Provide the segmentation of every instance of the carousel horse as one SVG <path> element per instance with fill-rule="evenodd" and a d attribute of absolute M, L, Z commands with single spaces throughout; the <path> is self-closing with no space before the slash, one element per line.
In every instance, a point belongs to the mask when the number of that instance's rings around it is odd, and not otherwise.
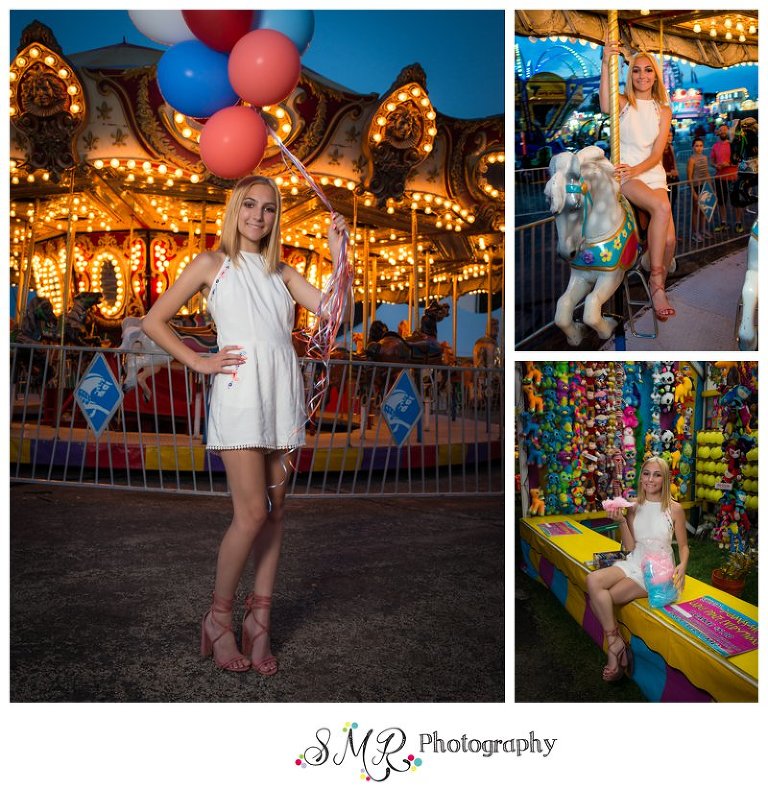
<path fill-rule="evenodd" d="M 20 325 L 11 331 L 11 342 L 22 345 L 53 344 L 57 342 L 57 319 L 51 302 L 48 298 L 36 296 L 29 301 Z M 15 371 L 14 383 L 23 378 L 28 380 L 29 384 L 36 386 L 42 384 L 47 377 L 46 370 L 52 374 L 53 366 L 45 351 L 19 348 L 16 352 L 16 358 L 12 363 Z"/>
<path fill-rule="evenodd" d="M 394 363 L 441 364 L 444 350 L 437 340 L 437 323 L 447 317 L 450 311 L 450 304 L 433 301 L 425 311 L 422 317 L 420 330 L 405 338 L 396 332 L 386 331 L 376 340 L 373 332 L 375 321 L 369 334 L 369 343 L 366 349 L 367 357 L 373 361 Z"/>
<path fill-rule="evenodd" d="M 146 401 L 152 397 L 146 380 L 165 367 L 172 357 L 143 332 L 141 318 L 131 316 L 124 319 L 121 324 L 122 338 L 119 349 L 125 352 L 125 375 L 122 385 L 123 391 L 126 392 L 138 385 Z M 170 320 L 169 326 L 179 339 L 192 350 L 200 354 L 215 353 L 217 349 L 217 338 L 215 329 L 212 323 L 199 324 L 187 316 Z"/>
<path fill-rule="evenodd" d="M 613 166 L 598 146 L 588 146 L 575 154 L 566 151 L 553 157 L 550 163 L 550 178 L 544 190 L 549 202 L 549 210 L 554 214 L 558 238 L 557 255 L 570 263 L 571 273 L 567 287 L 557 303 L 555 323 L 565 334 L 570 345 L 578 346 L 583 338 L 583 327 L 573 321 L 573 313 L 577 304 L 586 296 L 584 307 L 584 323 L 593 328 L 601 339 L 606 340 L 612 336 L 617 324 L 616 319 L 603 317 L 602 308 L 622 282 L 624 275 L 634 264 L 638 257 L 639 237 L 633 209 L 620 193 Z M 645 260 L 642 267 L 649 269 Z"/>
<path fill-rule="evenodd" d="M 738 333 L 738 345 L 740 351 L 753 351 L 757 349 L 757 333 L 755 323 L 755 313 L 758 301 L 758 221 L 756 220 L 751 230 L 747 255 L 747 269 L 742 290 L 742 315 Z"/>
<path fill-rule="evenodd" d="M 146 380 L 165 367 L 173 358 L 153 340 L 143 332 L 141 319 L 136 317 L 127 317 L 121 322 L 122 334 L 122 340 L 119 350 L 125 352 L 125 372 L 122 384 L 124 394 L 137 386 L 141 389 L 145 402 L 151 400 L 151 392 Z"/>
<path fill-rule="evenodd" d="M 63 319 L 65 345 L 80 345 L 101 346 L 100 338 L 93 336 L 92 331 L 94 323 L 94 318 L 91 311 L 102 299 L 102 292 L 84 291 L 75 295 L 72 306 Z"/>
<path fill-rule="evenodd" d="M 57 337 L 56 332 L 58 322 L 51 302 L 48 298 L 36 296 L 29 301 L 20 325 L 11 334 L 11 341 L 16 343 L 31 344 L 55 342 Z"/>
<path fill-rule="evenodd" d="M 499 366 L 499 350 L 498 341 L 499 321 L 495 318 L 491 318 L 491 324 L 490 333 L 476 340 L 473 347 L 472 362 L 473 367 L 478 369 L 466 375 L 467 402 L 483 405 L 492 394 L 490 390 L 495 380 L 493 376 L 489 374 L 488 368 Z"/>

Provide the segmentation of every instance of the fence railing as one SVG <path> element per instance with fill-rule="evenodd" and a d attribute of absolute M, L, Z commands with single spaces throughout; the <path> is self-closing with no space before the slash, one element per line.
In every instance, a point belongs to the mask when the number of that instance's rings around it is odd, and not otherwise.
<path fill-rule="evenodd" d="M 571 268 L 558 258 L 556 251 L 557 236 L 553 216 L 515 227 L 515 347 L 530 342 L 536 335 L 552 327 L 556 303 L 567 284 Z M 724 199 L 730 184 L 726 177 L 712 177 L 711 181 L 718 196 L 718 205 L 710 222 L 701 215 L 699 226 L 700 235 L 694 235 L 693 218 L 697 210 L 690 181 L 683 181 L 670 185 L 670 196 L 677 237 L 676 258 L 680 260 L 740 238 L 746 242 L 752 225 L 756 218 L 756 204 L 743 210 L 739 216 L 728 198 Z M 715 231 L 721 220 L 720 207 L 724 202 L 726 229 Z M 741 218 L 741 230 L 736 230 L 737 218 Z"/>
<path fill-rule="evenodd" d="M 325 369 L 317 362 L 301 359 L 306 387 L 311 387 L 319 374 L 327 374 L 330 382 L 322 402 L 308 427 L 306 444 L 289 458 L 295 472 L 289 480 L 289 495 L 308 497 L 334 496 L 500 494 L 504 488 L 504 369 L 437 365 L 395 365 L 333 359 Z M 205 452 L 209 377 L 194 373 L 165 356 L 155 358 L 157 371 L 140 386 L 126 390 L 112 417 L 98 437 L 84 416 L 82 403 L 98 412 L 98 398 L 116 397 L 117 386 L 107 379 L 96 388 L 82 381 L 94 354 L 101 352 L 118 385 L 125 381 L 129 357 L 116 349 L 12 344 L 10 386 L 10 477 L 11 481 L 103 487 L 126 490 L 222 495 L 227 493 L 225 471 L 218 454 Z M 410 378 L 423 406 L 421 419 L 412 421 L 412 432 L 397 446 L 384 415 L 392 412 L 387 397 L 403 370 Z"/>

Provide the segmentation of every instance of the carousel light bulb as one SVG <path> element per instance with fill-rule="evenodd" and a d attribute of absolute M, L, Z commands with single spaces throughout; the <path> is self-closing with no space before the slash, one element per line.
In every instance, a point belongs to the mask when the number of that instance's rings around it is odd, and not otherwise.
<path fill-rule="evenodd" d="M 397 97 L 398 101 L 403 102 L 407 100 L 408 96 L 407 92 L 402 91 L 397 94 Z"/>
<path fill-rule="evenodd" d="M 78 87 L 75 85 L 70 85 L 67 89 L 68 94 L 73 96 L 77 94 L 78 92 Z"/>
<path fill-rule="evenodd" d="M 730 29 L 732 26 L 732 21 L 730 18 L 726 18 L 724 22 L 724 25 L 726 29 Z"/>
<path fill-rule="evenodd" d="M 725 38 L 728 40 L 731 40 L 732 38 L 732 34 L 729 29 L 725 34 Z"/>
<path fill-rule="evenodd" d="M 701 25 L 697 22 L 698 23 L 695 23 L 693 27 L 693 31 L 696 33 L 700 33 L 702 28 L 701 29 Z"/>
<path fill-rule="evenodd" d="M 192 131 L 189 127 L 185 127 L 182 131 L 182 135 L 185 139 L 189 139 L 192 135 Z"/>
<path fill-rule="evenodd" d="M 739 35 L 739 41 L 743 43 L 744 42 L 746 41 L 746 37 L 743 33 Z"/>
<path fill-rule="evenodd" d="M 58 71 L 58 76 L 62 79 L 67 79 L 69 76 L 69 71 L 65 68 L 63 68 Z"/>
<path fill-rule="evenodd" d="M 748 31 L 750 35 L 754 35 L 756 32 L 756 26 L 753 24 L 752 23 L 749 27 Z"/>
<path fill-rule="evenodd" d="M 192 174 L 190 177 L 190 181 L 195 184 L 199 182 L 200 178 L 198 174 Z"/>
<path fill-rule="evenodd" d="M 742 21 L 738 21 L 736 24 L 736 29 L 739 33 L 744 31 L 744 25 Z"/>
<path fill-rule="evenodd" d="M 118 159 L 114 158 L 110 160 L 110 166 L 114 168 L 118 168 L 120 163 Z"/>
<path fill-rule="evenodd" d="M 709 33 L 710 36 L 714 38 L 717 34 L 715 27 L 711 27 Z"/>

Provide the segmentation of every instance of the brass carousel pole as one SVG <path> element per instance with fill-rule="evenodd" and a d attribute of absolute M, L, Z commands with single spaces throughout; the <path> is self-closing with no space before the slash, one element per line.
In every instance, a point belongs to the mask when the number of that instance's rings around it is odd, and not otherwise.
<path fill-rule="evenodd" d="M 378 294 L 378 272 L 377 268 L 378 264 L 378 258 L 374 256 L 372 264 L 373 284 L 373 295 L 371 301 L 371 321 L 376 320 L 377 292 Z M 366 266 L 368 263 L 368 258 L 366 254 Z"/>
<path fill-rule="evenodd" d="M 61 325 L 60 338 L 61 349 L 59 357 L 58 388 L 56 418 L 56 426 L 58 430 L 62 414 L 62 409 L 66 380 L 65 376 L 66 370 L 66 355 L 63 349 L 65 344 L 66 320 L 69 307 L 69 293 L 71 285 L 71 275 L 73 263 L 73 255 L 75 236 L 75 227 L 72 219 L 73 213 L 73 200 L 75 181 L 75 169 L 74 166 L 71 170 L 71 177 L 67 219 L 66 262 L 64 285 L 62 296 L 62 310 L 60 318 Z"/>
<path fill-rule="evenodd" d="M 492 307 L 492 262 L 491 257 L 486 250 L 486 256 L 488 257 L 487 264 L 487 310 L 486 335 L 490 337 L 491 335 Z"/>
<path fill-rule="evenodd" d="M 452 274 L 452 329 L 453 347 L 454 355 L 457 355 L 457 313 L 458 291 L 458 279 L 456 274 Z"/>
<path fill-rule="evenodd" d="M 619 110 L 619 59 L 617 54 L 610 58 L 609 69 L 609 104 L 611 125 L 610 130 L 611 162 L 616 167 L 620 162 Z M 608 34 L 609 40 L 614 41 L 618 40 L 619 33 L 618 26 L 618 10 L 608 10 Z"/>
<path fill-rule="evenodd" d="M 369 238 L 367 233 L 364 234 L 363 251 L 364 285 L 363 312 L 362 329 L 363 341 L 365 345 L 367 340 L 369 329 L 369 320 L 373 320 L 373 317 L 369 316 L 369 290 L 368 271 L 370 251 L 369 244 Z"/>
<path fill-rule="evenodd" d="M 410 332 L 415 332 L 418 319 L 418 304 L 417 253 L 417 218 L 415 209 L 412 209 L 411 220 L 412 248 L 412 254 L 413 264 L 411 274 L 409 301 L 410 308 L 409 313 Z"/>
<path fill-rule="evenodd" d="M 22 248 L 22 263 L 25 256 L 26 258 L 26 267 L 20 274 L 20 289 L 17 314 L 17 326 L 22 321 L 25 313 L 32 278 L 35 237 L 35 226 L 34 224 L 39 212 L 39 198 L 35 198 L 35 204 L 34 213 L 28 222 L 28 234 L 25 230 L 24 246 Z"/>
<path fill-rule="evenodd" d="M 498 346 L 500 350 L 500 356 L 503 365 L 504 355 L 505 314 L 505 263 L 504 244 L 505 238 L 502 232 L 500 248 L 501 266 L 501 306 L 499 326 L 499 334 L 497 340 Z"/>

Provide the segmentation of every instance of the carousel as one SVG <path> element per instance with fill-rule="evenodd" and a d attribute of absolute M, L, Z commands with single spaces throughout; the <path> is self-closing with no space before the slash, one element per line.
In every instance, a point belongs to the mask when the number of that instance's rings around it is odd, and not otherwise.
<path fill-rule="evenodd" d="M 364 450 L 348 452 L 352 429 L 374 446 L 365 463 L 380 466 L 415 442 L 423 447 L 431 420 L 437 445 L 428 463 L 453 462 L 466 451 L 434 421 L 439 409 L 476 424 L 478 404 L 485 405 L 486 458 L 501 457 L 501 348 L 503 333 L 491 310 L 504 306 L 504 117 L 464 120 L 442 115 L 430 100 L 425 71 L 416 63 L 403 68 L 383 95 L 358 94 L 305 68 L 287 99 L 260 110 L 273 136 L 256 171 L 274 178 L 281 191 L 283 259 L 321 289 L 334 272 L 326 241 L 329 212 L 288 158 L 300 161 L 336 210 L 350 219 L 349 259 L 353 266 L 355 299 L 343 321 L 330 371 L 331 391 L 313 425 L 332 468 L 359 468 Z M 65 56 L 51 29 L 36 21 L 25 29 L 10 65 L 10 277 L 15 311 L 12 317 L 12 424 L 37 419 L 38 430 L 53 430 L 48 449 L 21 428 L 12 454 L 18 471 L 40 449 L 51 464 L 63 425 L 71 431 L 88 427 L 73 400 L 84 363 L 81 348 L 101 349 L 126 395 L 118 413 L 124 431 L 172 432 L 172 439 L 150 458 L 145 447 L 132 447 L 144 468 L 215 469 L 204 456 L 205 386 L 148 345 L 139 321 L 195 255 L 218 244 L 225 202 L 234 182 L 212 172 L 201 155 L 200 141 L 206 120 L 181 113 L 168 104 L 158 86 L 158 64 L 164 51 L 125 43 Z M 391 452 L 376 425 L 382 398 L 398 378 L 392 364 L 457 366 L 457 372 L 421 374 L 410 366 L 426 408 L 423 422 Z M 471 358 L 456 359 L 458 299 L 468 294 L 485 294 L 486 327 Z M 203 353 L 216 345 L 216 334 L 204 298 L 198 293 L 172 322 L 184 341 Z M 393 332 L 376 316 L 381 304 L 407 304 L 407 319 Z M 294 336 L 297 354 L 304 355 L 311 318 L 297 307 Z M 298 470 L 313 468 L 320 453 L 317 446 L 298 458 Z M 83 458 L 95 449 L 88 431 L 78 439 Z M 437 343 L 437 322 L 444 321 L 451 340 Z M 192 444 L 179 450 L 176 433 L 187 433 Z M 343 452 L 334 444 L 336 431 L 345 431 Z M 40 349 L 41 343 L 60 347 L 58 355 Z M 440 380 L 443 406 L 431 392 Z"/>
<path fill-rule="evenodd" d="M 68 311 L 79 292 L 101 292 L 103 298 L 94 308 L 96 334 L 115 337 L 124 318 L 142 316 L 197 252 L 215 246 L 226 198 L 233 183 L 208 172 L 198 153 L 202 122 L 173 110 L 163 99 L 156 78 L 156 64 L 163 52 L 125 43 L 64 57 L 52 31 L 38 22 L 26 27 L 11 63 L 10 279 L 17 295 L 15 321 L 21 323 L 31 293 L 50 300 L 57 316 Z M 298 86 L 282 104 L 264 108 L 270 127 L 314 176 L 336 209 L 351 219 L 357 315 L 346 324 L 361 323 L 365 338 L 380 303 L 407 303 L 410 329 L 419 327 L 419 311 L 435 300 L 453 300 L 472 292 L 503 294 L 504 218 L 504 128 L 502 116 L 465 121 L 441 115 L 430 101 L 425 71 L 415 64 L 404 68 L 384 95 L 358 95 L 303 68 Z M 282 191 L 284 259 L 320 286 L 330 270 L 324 232 L 328 213 L 272 145 L 267 149 L 258 171 L 276 179 Z M 207 318 L 204 301 L 196 300 L 184 312 L 203 323 Z M 306 325 L 307 316 L 297 315 L 297 326 Z"/>

